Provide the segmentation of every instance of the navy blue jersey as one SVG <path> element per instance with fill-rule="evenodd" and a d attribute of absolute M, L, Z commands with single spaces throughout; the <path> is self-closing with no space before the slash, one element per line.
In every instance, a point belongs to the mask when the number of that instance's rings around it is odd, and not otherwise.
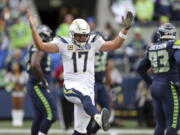
<path fill-rule="evenodd" d="M 151 67 L 154 74 L 154 76 L 153 80 L 166 81 L 179 81 L 179 74 L 178 70 L 179 66 L 176 65 L 179 63 L 180 53 L 180 43 L 179 41 L 171 40 L 167 42 L 165 42 L 153 44 L 147 49 L 147 55 L 140 63 L 139 68 L 138 66 L 138 71 L 146 82 L 151 83 L 152 81 L 148 75 L 146 73 L 147 70 Z"/>
<path fill-rule="evenodd" d="M 49 82 L 50 76 L 51 78 L 51 74 L 50 70 L 51 72 L 50 65 L 51 67 L 50 55 L 49 57 L 48 53 L 45 53 L 41 61 L 40 65 L 44 76 L 47 81 Z M 35 82 L 39 81 L 36 74 L 33 72 L 32 71 L 30 66 L 32 54 L 37 51 L 39 50 L 33 45 L 32 44 L 28 50 L 28 55 L 27 62 L 26 66 L 27 64 L 27 70 L 29 74 L 29 77 L 30 81 Z"/>
<path fill-rule="evenodd" d="M 98 52 L 100 53 L 96 53 L 95 58 L 96 59 L 95 62 L 95 82 L 98 82 L 102 83 L 104 78 L 104 74 L 106 69 L 107 64 L 107 60 L 108 56 L 107 52 Z"/>

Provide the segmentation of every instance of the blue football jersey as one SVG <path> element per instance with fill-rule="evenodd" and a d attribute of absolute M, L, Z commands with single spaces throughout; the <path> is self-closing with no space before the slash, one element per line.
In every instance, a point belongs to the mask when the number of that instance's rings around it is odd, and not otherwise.
<path fill-rule="evenodd" d="M 150 61 L 150 65 L 154 74 L 154 80 L 165 80 L 170 81 L 168 80 L 174 81 L 178 81 L 178 76 L 176 62 L 174 56 L 174 52 L 178 49 L 180 49 L 180 45 L 177 44 L 178 41 L 172 40 L 171 41 L 165 42 L 161 42 L 154 44 L 150 45 L 150 46 L 147 51 L 148 51 L 147 54 L 148 60 Z"/>
<path fill-rule="evenodd" d="M 51 76 L 51 67 L 50 69 L 51 65 L 50 56 L 49 57 L 48 53 L 45 53 L 41 61 L 40 65 L 44 76 L 47 81 L 49 81 L 49 80 Z M 33 45 L 31 45 L 28 50 L 28 53 L 26 67 L 27 71 L 29 74 L 29 76 L 30 80 L 34 82 L 39 81 L 36 74 L 33 72 L 32 71 L 30 66 L 32 54 L 37 51 L 39 50 Z"/>
<path fill-rule="evenodd" d="M 107 66 L 108 53 L 106 52 L 98 52 L 97 54 L 96 52 L 95 59 L 95 82 L 103 82 L 104 76 L 105 71 Z"/>

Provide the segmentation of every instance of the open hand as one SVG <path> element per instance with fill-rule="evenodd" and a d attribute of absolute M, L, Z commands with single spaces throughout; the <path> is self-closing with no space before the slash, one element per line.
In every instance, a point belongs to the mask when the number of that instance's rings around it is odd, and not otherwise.
<path fill-rule="evenodd" d="M 32 14 L 31 10 L 27 9 L 26 14 L 27 12 L 27 17 L 31 28 L 32 27 L 34 26 L 35 28 L 37 25 L 37 20 L 36 16 Z"/>
<path fill-rule="evenodd" d="M 122 24 L 123 28 L 125 28 L 127 30 L 130 28 L 134 19 L 133 13 L 130 11 L 128 11 L 125 18 L 123 15 L 122 20 Z"/>

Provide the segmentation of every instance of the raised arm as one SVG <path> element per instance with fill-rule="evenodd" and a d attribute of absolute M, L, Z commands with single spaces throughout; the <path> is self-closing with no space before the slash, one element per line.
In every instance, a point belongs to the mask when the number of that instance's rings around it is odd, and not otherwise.
<path fill-rule="evenodd" d="M 101 45 L 100 51 L 111 51 L 121 47 L 124 41 L 127 37 L 127 35 L 128 31 L 131 26 L 132 22 L 134 18 L 133 14 L 131 13 L 133 12 L 128 11 L 126 17 L 127 18 L 122 17 L 122 24 L 123 28 L 119 33 L 117 37 L 113 40 L 105 42 L 102 46 Z"/>
<path fill-rule="evenodd" d="M 33 16 L 31 11 L 29 10 L 27 10 L 27 17 L 29 21 L 29 23 L 31 30 L 33 39 L 36 46 L 39 50 L 49 53 L 55 53 L 59 52 L 59 48 L 55 44 L 47 42 L 43 42 L 36 29 L 36 20 L 35 16 Z"/>

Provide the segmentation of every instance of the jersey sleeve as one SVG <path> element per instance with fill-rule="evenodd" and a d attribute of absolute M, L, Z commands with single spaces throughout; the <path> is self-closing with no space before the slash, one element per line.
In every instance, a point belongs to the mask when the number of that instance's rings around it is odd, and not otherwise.
<path fill-rule="evenodd" d="M 173 49 L 180 49 L 180 40 L 176 40 L 178 41 L 175 41 L 173 45 Z"/>
<path fill-rule="evenodd" d="M 33 52 L 37 52 L 38 50 L 35 45 L 32 45 L 31 49 L 29 49 Z"/>
<path fill-rule="evenodd" d="M 179 83 L 180 81 L 180 58 L 179 60 L 180 56 L 180 49 L 176 50 L 175 50 L 174 54 L 174 58 L 176 62 L 177 72 L 178 70 L 177 74 L 178 72 Z"/>
<path fill-rule="evenodd" d="M 95 42 L 94 40 L 95 44 L 96 49 L 95 47 L 96 52 L 99 52 L 99 50 L 101 47 L 105 42 L 105 40 L 101 37 L 103 36 L 97 35 L 94 37 Z"/>
<path fill-rule="evenodd" d="M 64 49 L 64 43 L 67 41 L 63 40 L 65 41 L 62 40 L 64 39 L 59 36 L 56 37 L 50 42 L 56 45 L 59 49 L 59 52 L 62 53 Z"/>

